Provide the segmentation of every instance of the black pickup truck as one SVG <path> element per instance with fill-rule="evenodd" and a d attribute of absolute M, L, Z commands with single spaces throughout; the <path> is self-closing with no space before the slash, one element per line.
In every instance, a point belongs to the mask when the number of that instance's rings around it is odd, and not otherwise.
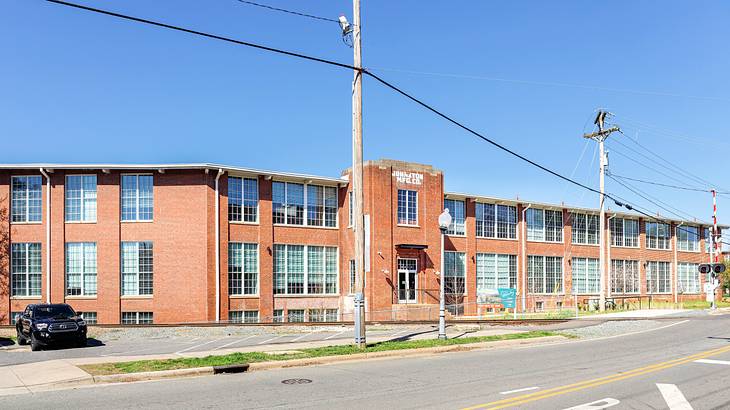
<path fill-rule="evenodd" d="M 22 314 L 16 319 L 17 343 L 23 345 L 30 343 L 32 351 L 36 351 L 45 346 L 59 343 L 73 344 L 79 347 L 84 347 L 87 343 L 87 327 L 85 322 L 68 304 L 32 304 L 27 306 Z"/>

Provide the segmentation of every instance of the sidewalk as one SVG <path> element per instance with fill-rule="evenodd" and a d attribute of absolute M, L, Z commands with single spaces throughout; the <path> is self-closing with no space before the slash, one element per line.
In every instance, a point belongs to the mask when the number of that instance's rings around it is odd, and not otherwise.
<path fill-rule="evenodd" d="M 225 349 L 156 355 L 97 357 L 62 359 L 0 367 L 0 396 L 53 390 L 94 383 L 92 376 L 80 369 L 78 365 L 141 360 L 168 359 L 186 357 L 203 357 L 211 355 L 223 355 L 238 352 L 250 352 L 257 351 L 264 352 L 289 351 L 310 348 L 348 344 L 341 340 L 322 340 L 309 342 L 299 342 L 283 344 L 249 346 L 240 348 Z M 455 325 L 447 330 L 447 337 L 452 338 L 467 336 L 490 336 L 523 332 L 518 330 L 498 329 L 491 329 L 475 330 L 479 327 L 470 327 L 466 325 Z M 409 340 L 428 339 L 437 337 L 437 331 L 403 336 Z M 375 337 L 368 340 L 369 343 L 398 339 L 390 337 Z"/>
<path fill-rule="evenodd" d="M 618 312 L 582 316 L 577 319 L 616 318 L 650 318 L 666 316 L 673 314 L 689 312 L 689 309 L 644 309 L 642 310 L 633 310 Z"/>

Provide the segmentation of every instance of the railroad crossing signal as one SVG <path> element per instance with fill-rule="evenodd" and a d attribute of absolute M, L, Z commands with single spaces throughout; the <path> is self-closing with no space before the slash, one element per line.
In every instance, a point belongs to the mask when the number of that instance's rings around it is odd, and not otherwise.
<path fill-rule="evenodd" d="M 710 273 L 713 279 L 718 277 L 721 273 L 725 272 L 726 268 L 724 264 L 718 263 L 712 264 L 699 264 L 699 272 L 705 274 Z"/>

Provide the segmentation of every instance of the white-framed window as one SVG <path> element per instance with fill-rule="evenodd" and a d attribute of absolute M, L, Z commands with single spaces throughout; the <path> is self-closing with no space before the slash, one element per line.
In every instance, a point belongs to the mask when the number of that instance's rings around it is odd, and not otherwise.
<path fill-rule="evenodd" d="M 11 296 L 41 296 L 42 267 L 41 256 L 41 243 L 11 243 Z"/>
<path fill-rule="evenodd" d="M 338 278 L 338 251 L 336 247 L 302 245 L 274 244 L 274 294 L 292 295 L 297 294 L 336 294 Z"/>
<path fill-rule="evenodd" d="M 121 220 L 130 222 L 137 221 L 153 221 L 153 175 L 147 174 L 123 174 L 121 177 Z"/>
<path fill-rule="evenodd" d="M 527 226 L 527 240 L 532 241 L 563 242 L 563 218 L 561 210 L 545 210 L 533 208 L 529 208 L 526 212 Z"/>
<path fill-rule="evenodd" d="M 599 260 L 592 258 L 578 258 L 574 257 L 571 262 L 572 276 L 572 286 L 573 294 L 595 294 L 599 293 L 600 285 Z"/>
<path fill-rule="evenodd" d="M 449 210 L 452 220 L 446 232 L 449 235 L 463 236 L 466 234 L 465 227 L 465 202 L 460 200 L 446 199 L 444 201 L 444 208 Z"/>
<path fill-rule="evenodd" d="M 349 219 L 348 223 L 348 227 L 353 227 L 354 229 L 354 195 L 352 191 L 350 191 L 348 197 L 348 217 Z"/>
<path fill-rule="evenodd" d="M 558 294 L 563 293 L 563 278 L 562 257 L 556 257 L 528 255 L 527 274 L 527 283 L 528 293 L 537 294 Z"/>
<path fill-rule="evenodd" d="M 496 293 L 498 288 L 516 288 L 517 278 L 517 259 L 516 255 L 499 254 L 489 253 L 476 253 L 476 281 L 478 293 Z"/>
<path fill-rule="evenodd" d="M 619 294 L 627 294 L 640 293 L 640 281 L 639 262 L 635 260 L 611 260 L 611 266 L 610 277 L 612 293 Z"/>
<path fill-rule="evenodd" d="M 97 323 L 97 312 L 77 312 L 77 313 L 87 324 L 88 325 L 96 325 Z"/>
<path fill-rule="evenodd" d="M 229 322 L 234 323 L 259 323 L 259 312 L 256 310 L 246 310 L 242 311 L 229 311 L 228 318 Z"/>
<path fill-rule="evenodd" d="M 572 238 L 571 241 L 574 244 L 578 244 L 599 245 L 599 216 L 597 215 L 580 213 L 571 213 Z"/>
<path fill-rule="evenodd" d="M 619 218 L 615 217 L 610 220 L 609 229 L 610 227 L 611 242 L 612 246 L 627 247 L 639 247 L 639 220 Z"/>
<path fill-rule="evenodd" d="M 272 185 L 272 202 L 273 222 L 276 224 L 327 227 L 337 227 L 337 221 L 338 195 L 336 187 L 275 181 Z"/>
<path fill-rule="evenodd" d="M 97 247 L 96 243 L 90 242 L 74 242 L 70 243 L 66 243 L 66 296 L 95 296 L 97 293 Z"/>
<path fill-rule="evenodd" d="M 229 221 L 234 222 L 239 222 L 258 223 L 258 202 L 259 198 L 258 189 L 258 180 L 254 178 L 228 177 L 228 211 Z"/>
<path fill-rule="evenodd" d="M 670 262 L 648 261 L 646 269 L 647 293 L 671 293 L 672 290 L 671 285 L 671 275 Z"/>
<path fill-rule="evenodd" d="M 258 250 L 258 244 L 254 243 L 246 243 L 230 242 L 228 249 L 228 283 L 229 295 L 254 295 L 258 294 L 258 281 L 259 273 Z"/>
<path fill-rule="evenodd" d="M 646 222 L 646 231 L 647 249 L 655 249 L 666 250 L 670 249 L 671 234 L 670 231 L 670 225 L 668 224 L 656 222 Z"/>
<path fill-rule="evenodd" d="M 305 320 L 305 310 L 303 309 L 288 309 L 287 312 L 287 322 L 304 322 Z"/>
<path fill-rule="evenodd" d="M 308 309 L 308 322 L 336 322 L 338 319 L 338 309 Z"/>
<path fill-rule="evenodd" d="M 354 294 L 356 289 L 356 263 L 355 259 L 350 259 L 349 262 L 349 276 L 350 294 Z"/>
<path fill-rule="evenodd" d="M 273 314 L 272 321 L 275 323 L 279 323 L 284 322 L 284 310 L 282 309 L 274 309 Z"/>
<path fill-rule="evenodd" d="M 676 226 L 675 228 L 677 239 L 677 249 L 680 251 L 695 252 L 699 252 L 699 245 L 700 241 L 699 236 L 699 228 L 695 226 Z"/>
<path fill-rule="evenodd" d="M 445 262 L 444 285 L 446 295 L 463 295 L 466 289 L 465 285 L 466 273 L 466 254 L 463 252 L 444 251 Z"/>
<path fill-rule="evenodd" d="M 680 262 L 677 265 L 678 286 L 677 293 L 688 294 L 695 294 L 700 293 L 701 289 L 700 282 L 700 274 L 698 268 L 698 264 L 694 263 Z"/>
<path fill-rule="evenodd" d="M 476 203 L 476 236 L 484 238 L 512 239 L 516 239 L 517 213 L 517 208 L 514 206 Z"/>
<path fill-rule="evenodd" d="M 397 195 L 397 223 L 400 225 L 410 225 L 414 226 L 418 225 L 418 195 L 417 191 L 411 190 L 399 189 Z"/>
<path fill-rule="evenodd" d="M 122 312 L 122 324 L 153 324 L 153 312 Z"/>
<path fill-rule="evenodd" d="M 27 223 L 28 222 L 41 222 L 42 218 L 42 176 L 13 176 L 11 179 L 11 222 Z"/>
<path fill-rule="evenodd" d="M 128 296 L 149 295 L 153 295 L 153 242 L 145 241 L 147 242 L 122 242 L 121 250 L 122 256 L 122 295 Z"/>
<path fill-rule="evenodd" d="M 65 222 L 95 222 L 97 217 L 97 175 L 67 175 L 65 187 Z"/>

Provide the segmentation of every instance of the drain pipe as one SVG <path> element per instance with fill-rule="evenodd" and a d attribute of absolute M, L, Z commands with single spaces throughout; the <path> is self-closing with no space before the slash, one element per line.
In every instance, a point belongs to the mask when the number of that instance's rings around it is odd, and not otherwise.
<path fill-rule="evenodd" d="M 532 206 L 529 203 L 522 211 L 523 232 L 522 251 L 523 266 L 522 290 L 521 294 L 522 312 L 526 312 L 526 304 L 527 282 L 527 259 L 526 250 L 527 234 L 526 215 L 526 211 Z M 517 282 L 520 284 L 520 281 Z"/>
<path fill-rule="evenodd" d="M 674 279 L 672 282 L 672 290 L 674 302 L 675 306 L 678 302 L 678 288 L 679 284 L 678 271 L 678 260 L 677 256 L 678 248 L 678 241 L 677 232 L 680 227 L 685 223 L 681 222 L 674 227 L 674 242 L 672 247 L 673 251 L 673 263 Z M 684 288 L 683 291 L 684 294 Z"/>
<path fill-rule="evenodd" d="M 46 179 L 46 303 L 51 303 L 51 218 L 50 220 L 51 212 L 51 190 L 50 177 L 44 168 L 40 168 L 39 171 Z"/>
<path fill-rule="evenodd" d="M 220 200 L 219 195 L 219 179 L 225 171 L 219 169 L 215 179 L 215 253 L 215 261 L 216 265 L 215 272 L 216 276 L 215 285 L 216 322 L 220 322 L 220 301 L 221 297 L 220 292 L 220 217 L 219 204 Z"/>
<path fill-rule="evenodd" d="M 608 237 L 606 242 L 607 250 L 607 261 L 608 265 L 607 270 L 605 266 L 601 268 L 606 270 L 607 273 L 606 278 L 606 292 L 609 298 L 612 297 L 612 292 L 611 275 L 612 265 L 611 254 L 612 240 L 610 226 L 611 220 L 618 215 L 615 213 L 607 219 L 608 228 Z M 598 272 L 601 272 L 600 268 Z M 625 290 L 625 284 L 624 286 L 624 292 Z"/>

